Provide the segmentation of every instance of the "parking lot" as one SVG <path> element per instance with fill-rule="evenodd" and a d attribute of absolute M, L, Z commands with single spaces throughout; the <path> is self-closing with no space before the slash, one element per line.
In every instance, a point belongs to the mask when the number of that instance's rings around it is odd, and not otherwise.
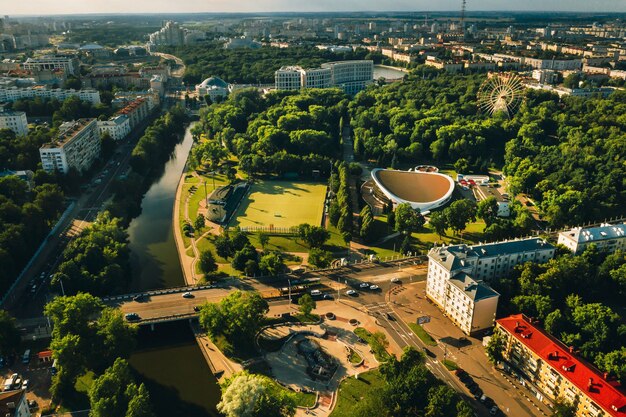
<path fill-rule="evenodd" d="M 34 343 L 29 343 L 23 348 L 30 350 L 29 360 L 25 361 L 22 354 L 11 357 L 5 358 L 5 362 L 0 369 L 0 373 L 3 385 L 7 379 L 10 379 L 13 374 L 18 374 L 10 389 L 20 389 L 25 388 L 27 391 L 26 395 L 33 412 L 47 407 L 50 403 L 49 393 L 51 378 L 52 361 L 43 362 L 38 358 L 37 353 L 43 349 L 41 343 L 38 342 Z"/>

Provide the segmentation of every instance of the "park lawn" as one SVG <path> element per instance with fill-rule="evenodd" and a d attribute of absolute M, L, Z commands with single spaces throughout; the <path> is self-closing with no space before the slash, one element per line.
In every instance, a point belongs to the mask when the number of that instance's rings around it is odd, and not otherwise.
<path fill-rule="evenodd" d="M 444 359 L 442 362 L 442 363 L 449 371 L 453 371 L 458 369 L 458 365 L 453 361 L 448 359 Z"/>
<path fill-rule="evenodd" d="M 315 405 L 316 395 L 315 393 L 296 392 L 284 387 L 275 381 L 268 377 L 269 385 L 269 390 L 276 392 L 283 391 L 287 393 L 292 394 L 296 402 L 296 405 L 300 407 L 312 407 Z"/>
<path fill-rule="evenodd" d="M 300 239 L 296 239 L 295 236 L 285 235 L 269 235 L 269 241 L 264 250 L 271 251 L 291 252 L 300 253 L 307 252 L 311 249 Z M 258 249 L 262 249 L 262 248 L 259 242 L 259 233 L 249 233 L 248 236 L 253 246 Z"/>
<path fill-rule="evenodd" d="M 195 184 L 197 188 L 196 192 L 190 197 L 188 207 L 190 220 L 193 222 L 197 216 L 200 202 L 213 192 L 214 189 L 227 184 L 230 183 L 224 174 L 216 174 L 215 177 L 215 188 L 214 188 L 213 177 L 208 175 L 201 175 L 199 182 Z M 206 184 L 206 191 L 205 188 L 205 182 Z M 182 200 L 183 203 L 186 200 Z"/>
<path fill-rule="evenodd" d="M 266 227 L 271 226 L 289 228 L 304 223 L 315 225 L 321 225 L 327 186 L 322 183 L 310 183 L 286 181 L 273 181 L 265 180 L 253 184 L 249 192 L 242 201 L 230 225 L 234 227 Z"/>
<path fill-rule="evenodd" d="M 408 324 L 411 329 L 420 339 L 423 343 L 429 346 L 437 346 L 436 342 L 432 337 L 421 325 L 414 323 L 408 323 Z"/>
<path fill-rule="evenodd" d="M 88 394 L 90 389 L 93 384 L 95 379 L 95 375 L 93 371 L 89 371 L 76 379 L 75 385 L 76 392 Z"/>
<path fill-rule="evenodd" d="M 368 391 L 379 391 L 383 389 L 386 384 L 383 378 L 378 370 L 373 370 L 358 374 L 358 378 L 350 377 L 343 380 L 339 386 L 337 401 L 335 407 L 329 417 L 344 417 L 349 415 L 353 415 L 352 411 L 356 404 L 364 398 L 364 394 Z"/>

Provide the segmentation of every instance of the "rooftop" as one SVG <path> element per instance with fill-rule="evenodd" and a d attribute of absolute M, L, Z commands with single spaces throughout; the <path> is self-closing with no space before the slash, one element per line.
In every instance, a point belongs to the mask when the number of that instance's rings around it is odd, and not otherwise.
<path fill-rule="evenodd" d="M 7 415 L 12 417 L 15 413 L 15 409 L 21 402 L 22 398 L 25 394 L 25 390 L 16 390 L 12 391 L 0 392 L 0 415 L 3 416 Z M 11 409 L 11 403 L 13 406 Z"/>
<path fill-rule="evenodd" d="M 491 288 L 491 287 L 479 280 L 474 279 L 465 273 L 461 272 L 450 278 L 449 282 L 457 287 L 464 292 L 466 296 L 475 302 L 485 299 L 499 296 L 500 294 Z"/>
<path fill-rule="evenodd" d="M 520 342 L 531 350 L 561 375 L 568 380 L 610 415 L 614 417 L 626 417 L 626 394 L 606 380 L 603 374 L 592 365 L 570 352 L 570 349 L 546 332 L 530 323 L 524 315 L 520 314 L 497 320 L 495 321 L 510 333 Z"/>
<path fill-rule="evenodd" d="M 517 253 L 532 252 L 543 249 L 554 249 L 554 246 L 540 238 L 527 238 L 470 246 L 464 244 L 438 247 L 435 247 L 429 251 L 429 257 L 438 262 L 448 270 L 452 270 L 465 267 L 464 260 L 470 258 L 493 257 Z"/>
<path fill-rule="evenodd" d="M 96 119 L 92 118 L 85 118 L 63 123 L 59 128 L 59 133 L 56 140 L 52 142 L 43 145 L 42 148 L 56 148 L 61 147 L 71 141 L 75 136 Z"/>
<path fill-rule="evenodd" d="M 621 224 L 613 225 L 605 223 L 600 225 L 599 227 L 583 228 L 579 227 L 566 231 L 561 232 L 560 235 L 580 243 L 598 241 L 620 238 L 626 237 L 626 224 Z"/>

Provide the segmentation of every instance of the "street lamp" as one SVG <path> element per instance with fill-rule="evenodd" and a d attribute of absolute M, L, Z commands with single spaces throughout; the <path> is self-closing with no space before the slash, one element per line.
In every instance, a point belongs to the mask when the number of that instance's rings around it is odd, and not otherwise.
<path fill-rule="evenodd" d="M 291 309 L 291 300 L 292 302 L 291 295 L 291 282 L 289 278 L 288 281 L 288 293 L 289 305 Z"/>

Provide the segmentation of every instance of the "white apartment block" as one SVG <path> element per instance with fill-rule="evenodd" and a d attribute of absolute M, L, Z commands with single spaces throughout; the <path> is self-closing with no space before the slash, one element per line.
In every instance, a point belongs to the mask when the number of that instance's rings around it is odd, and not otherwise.
<path fill-rule="evenodd" d="M 545 59 L 541 59 L 531 58 L 525 57 L 523 61 L 525 65 L 530 66 L 534 69 L 540 69 L 565 70 L 580 70 L 582 67 L 582 59 L 565 60 Z"/>
<path fill-rule="evenodd" d="M 39 71 L 44 70 L 56 70 L 61 69 L 67 74 L 78 74 L 79 70 L 79 63 L 77 59 L 73 57 L 53 56 L 44 56 L 46 57 L 34 58 L 28 58 L 26 62 L 22 64 L 23 69 L 32 71 L 37 70 Z"/>
<path fill-rule="evenodd" d="M 302 83 L 304 88 L 329 88 L 332 84 L 332 74 L 330 68 L 320 68 L 318 69 L 309 69 L 304 71 Z"/>
<path fill-rule="evenodd" d="M 289 66 L 287 67 L 282 67 L 275 72 L 275 88 L 278 90 L 300 90 L 303 86 L 302 81 L 304 69 L 300 67 L 294 66 Z"/>
<path fill-rule="evenodd" d="M 12 102 L 21 99 L 29 99 L 37 97 L 41 97 L 43 99 L 50 99 L 55 98 L 62 101 L 69 97 L 76 96 L 82 100 L 87 101 L 95 105 L 100 103 L 100 95 L 98 91 L 93 89 L 82 89 L 77 91 L 72 89 L 63 89 L 29 88 L 8 87 L 10 88 L 0 88 L 0 102 Z"/>
<path fill-rule="evenodd" d="M 17 111 L 4 111 L 0 110 L 0 129 L 9 129 L 13 131 L 17 136 L 23 136 L 27 135 L 28 131 L 28 126 L 26 114 L 25 112 Z"/>
<path fill-rule="evenodd" d="M 626 250 L 626 224 L 619 224 L 615 225 L 607 224 L 602 224 L 598 227 L 585 228 L 577 227 L 567 231 L 560 232 L 557 243 L 566 246 L 573 254 L 581 254 L 589 245 L 593 244 L 601 251 L 614 252 L 618 250 Z"/>
<path fill-rule="evenodd" d="M 321 68 L 330 68 L 332 75 L 332 85 L 343 89 L 346 94 L 353 95 L 364 89 L 373 82 L 373 61 L 369 60 L 353 60 L 349 61 L 341 61 L 322 64 Z"/>
<path fill-rule="evenodd" d="M 100 134 L 108 133 L 113 140 L 118 141 L 123 139 L 131 132 L 130 121 L 127 115 L 117 115 L 106 121 L 99 121 L 97 122 Z"/>
<path fill-rule="evenodd" d="M 362 90 L 373 82 L 373 61 L 365 60 L 348 61 L 334 62 L 322 64 L 321 68 L 311 69 L 304 69 L 298 66 L 289 66 L 283 67 L 275 72 L 275 88 L 278 90 L 298 90 L 304 88 L 323 88 L 338 87 L 348 94 L 352 95 Z"/>
<path fill-rule="evenodd" d="M 59 129 L 59 135 L 56 141 L 43 145 L 40 149 L 40 154 L 43 170 L 50 173 L 58 171 L 66 175 L 72 167 L 82 173 L 90 168 L 94 161 L 99 157 L 101 148 L 99 131 L 96 119 L 78 119 L 80 120 L 63 123 Z"/>
<path fill-rule="evenodd" d="M 428 252 L 429 262 L 427 277 L 426 295 L 463 331 L 468 335 L 493 327 L 499 295 L 487 283 L 511 272 L 515 265 L 529 261 L 540 263 L 546 262 L 554 257 L 555 247 L 539 238 L 529 238 L 474 246 L 458 245 L 435 247 Z"/>

